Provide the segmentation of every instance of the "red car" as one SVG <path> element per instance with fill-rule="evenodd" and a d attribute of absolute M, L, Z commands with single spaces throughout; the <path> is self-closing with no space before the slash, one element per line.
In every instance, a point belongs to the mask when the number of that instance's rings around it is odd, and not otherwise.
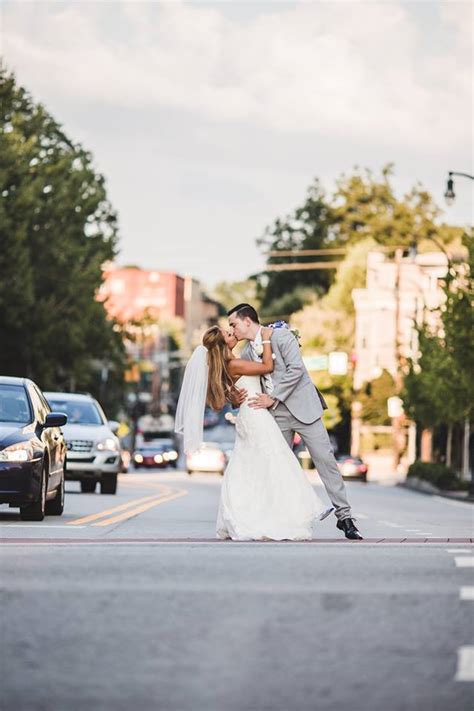
<path fill-rule="evenodd" d="M 149 468 L 165 468 L 171 466 L 177 468 L 178 453 L 172 440 L 158 440 L 153 442 L 149 442 L 136 449 L 133 455 L 133 459 L 134 469 L 136 470 L 142 467 Z"/>

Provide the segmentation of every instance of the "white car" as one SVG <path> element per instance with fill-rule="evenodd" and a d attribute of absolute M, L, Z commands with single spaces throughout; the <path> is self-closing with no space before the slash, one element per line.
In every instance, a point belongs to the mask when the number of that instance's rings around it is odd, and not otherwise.
<path fill-rule="evenodd" d="M 227 457 L 220 444 L 209 442 L 205 442 L 198 451 L 186 457 L 186 467 L 188 474 L 195 472 L 214 472 L 223 475 L 228 461 Z"/>
<path fill-rule="evenodd" d="M 62 428 L 67 446 L 66 480 L 80 481 L 82 493 L 91 493 L 95 491 L 97 482 L 100 482 L 101 494 L 115 494 L 117 487 L 117 477 L 122 467 L 120 442 L 115 432 L 118 428 L 118 422 L 108 421 L 100 405 L 92 396 L 84 394 L 53 392 L 44 392 L 45 396 L 53 410 L 67 414 L 69 422 Z"/>

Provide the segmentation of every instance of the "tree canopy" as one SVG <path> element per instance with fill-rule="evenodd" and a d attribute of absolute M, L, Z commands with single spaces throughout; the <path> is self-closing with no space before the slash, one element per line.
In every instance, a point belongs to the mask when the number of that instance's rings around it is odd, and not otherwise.
<path fill-rule="evenodd" d="M 53 389 L 66 387 L 92 388 L 97 377 L 98 361 L 120 369 L 124 365 L 122 340 L 95 296 L 102 279 L 102 265 L 115 256 L 117 241 L 117 217 L 106 195 L 104 178 L 96 171 L 91 154 L 67 136 L 58 122 L 17 83 L 13 75 L 0 67 L 0 237 L 1 241 L 0 260 L 0 342 L 0 373 L 32 377 L 44 388 Z"/>
<path fill-rule="evenodd" d="M 457 268 L 451 267 L 444 289 L 446 299 L 440 313 L 440 328 L 434 332 L 424 323 L 419 330 L 419 356 L 410 361 L 408 371 L 405 377 L 404 398 L 405 406 L 410 416 L 425 427 L 433 427 L 440 424 L 453 424 L 472 417 L 474 405 L 474 383 L 472 375 L 474 371 L 474 311 L 472 307 L 474 296 L 474 243 L 471 235 L 466 234 L 463 240 L 468 254 L 468 261 Z"/>
<path fill-rule="evenodd" d="M 376 245 L 409 247 L 416 243 L 419 251 L 432 250 L 434 241 L 442 246 L 461 240 L 463 230 L 441 222 L 441 212 L 428 192 L 416 183 L 402 198 L 397 196 L 392 182 L 393 166 L 389 164 L 382 168 L 380 175 L 356 167 L 351 174 L 341 176 L 332 195 L 326 195 L 317 178 L 309 188 L 303 203 L 284 219 L 278 218 L 256 242 L 264 253 L 283 252 L 282 256 L 267 256 L 266 265 L 328 261 L 338 261 L 344 257 L 323 254 L 319 256 L 287 256 L 283 253 L 289 250 L 306 250 L 344 248 L 353 248 L 369 238 Z M 257 277 L 263 314 L 286 317 L 299 310 L 316 296 L 322 296 L 327 292 L 337 275 L 336 269 L 265 271 Z"/>

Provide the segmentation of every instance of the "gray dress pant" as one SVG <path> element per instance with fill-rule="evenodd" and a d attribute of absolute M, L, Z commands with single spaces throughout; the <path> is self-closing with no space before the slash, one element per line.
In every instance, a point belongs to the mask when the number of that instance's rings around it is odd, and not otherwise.
<path fill-rule="evenodd" d="M 340 520 L 352 517 L 351 510 L 347 497 L 346 488 L 341 474 L 336 462 L 327 431 L 321 418 L 310 424 L 304 424 L 292 415 L 286 406 L 281 402 L 274 410 L 270 410 L 289 446 L 292 447 L 294 433 L 297 432 L 301 437 L 309 452 L 334 508 L 336 517 Z"/>

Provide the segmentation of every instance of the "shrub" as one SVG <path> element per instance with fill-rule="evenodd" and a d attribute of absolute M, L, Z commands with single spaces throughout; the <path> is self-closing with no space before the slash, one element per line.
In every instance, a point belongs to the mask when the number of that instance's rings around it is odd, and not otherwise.
<path fill-rule="evenodd" d="M 407 474 L 408 477 L 415 477 L 427 481 L 441 489 L 459 489 L 463 488 L 463 483 L 459 478 L 456 472 L 452 469 L 441 463 L 432 463 L 417 461 L 410 465 Z"/>

